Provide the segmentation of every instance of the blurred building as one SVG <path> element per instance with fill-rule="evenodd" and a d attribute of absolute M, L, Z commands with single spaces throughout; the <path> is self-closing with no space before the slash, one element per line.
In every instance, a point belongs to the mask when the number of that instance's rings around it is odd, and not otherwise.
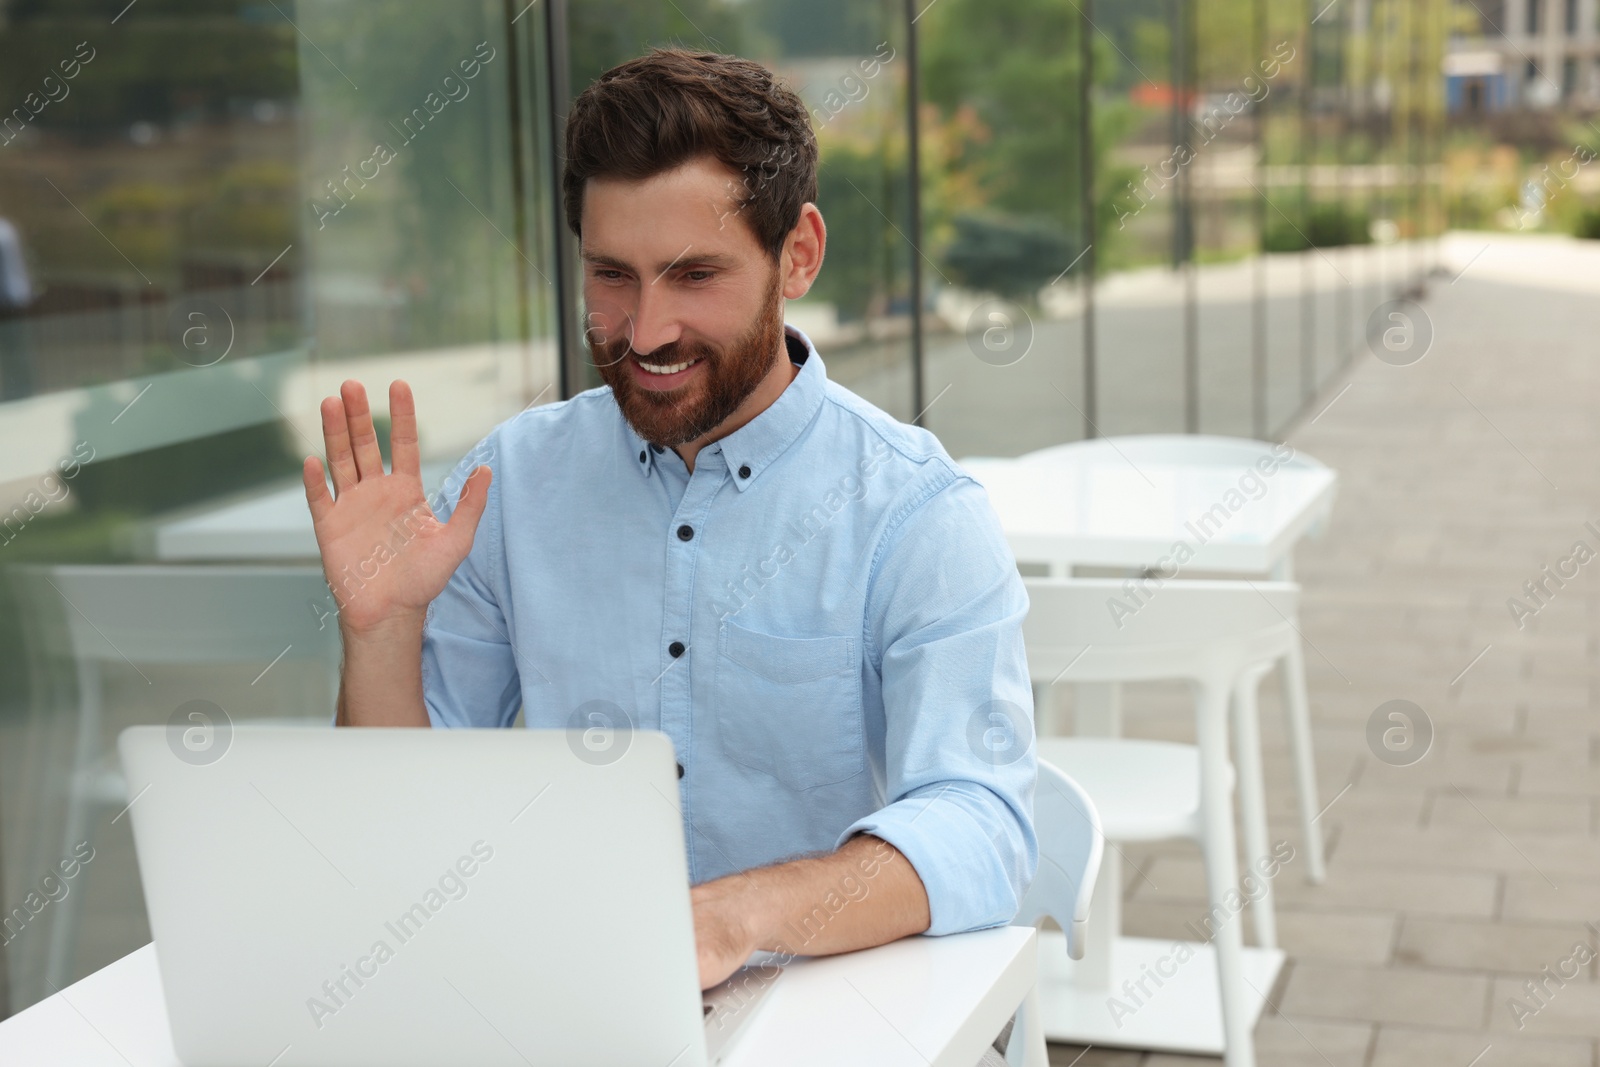
<path fill-rule="evenodd" d="M 1600 4 L 1595 0 L 1496 0 L 1490 3 L 1457 4 L 1458 22 L 1444 70 L 1449 86 L 1449 108 L 1452 113 L 1479 114 L 1515 107 L 1538 109 L 1565 107 L 1580 109 L 1600 108 Z"/>

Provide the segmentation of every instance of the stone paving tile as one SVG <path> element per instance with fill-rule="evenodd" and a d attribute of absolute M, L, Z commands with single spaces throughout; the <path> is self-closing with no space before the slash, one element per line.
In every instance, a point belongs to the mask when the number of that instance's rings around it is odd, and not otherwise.
<path fill-rule="evenodd" d="M 1542 1040 L 1502 1034 L 1453 1031 L 1384 1025 L 1379 1027 L 1371 1067 L 1466 1067 L 1469 1063 L 1476 1067 L 1593 1067 L 1593 1042 L 1565 1039 Z"/>
<path fill-rule="evenodd" d="M 1485 824 L 1477 826 L 1437 826 L 1421 827 L 1364 823 L 1346 826 L 1338 844 L 1339 860 L 1361 865 L 1418 865 L 1434 868 L 1452 868 L 1482 871 L 1506 871 L 1535 875 L 1541 869 L 1559 884 L 1569 877 L 1600 879 L 1600 851 L 1582 838 L 1565 839 L 1530 835 L 1517 842 Z"/>
<path fill-rule="evenodd" d="M 1495 980 L 1492 993 L 1490 1031 L 1544 1037 L 1567 1036 L 1600 1038 L 1600 983 L 1586 980 L 1567 981 L 1562 985 L 1546 981 L 1538 997 L 1530 993 L 1522 980 L 1505 978 Z M 1569 953 L 1550 960 L 1554 969 L 1570 957 Z M 1564 970 L 1570 974 L 1571 965 Z M 1513 1002 L 1519 1006 L 1513 1011 Z"/>
<path fill-rule="evenodd" d="M 1456 920 L 1407 915 L 1402 919 L 1399 939 L 1393 957 L 1399 965 L 1535 974 L 1543 967 L 1572 956 L 1575 945 L 1587 946 L 1591 955 L 1599 955 L 1596 937 L 1582 923 L 1546 924 Z M 1583 977 L 1593 977 L 1593 965 L 1582 968 Z"/>
<path fill-rule="evenodd" d="M 1544 876 L 1537 873 L 1514 873 L 1507 876 L 1504 905 L 1504 918 L 1511 920 L 1554 922 L 1564 921 L 1585 922 L 1600 921 L 1600 879 L 1574 877 L 1545 870 Z"/>
<path fill-rule="evenodd" d="M 1515 838 L 1523 834 L 1563 834 L 1575 836 L 1587 836 L 1591 826 L 1593 803 L 1586 798 L 1506 797 L 1478 797 L 1466 792 L 1458 793 L 1453 789 L 1440 789 L 1434 800 L 1429 817 L 1429 825 L 1452 825 L 1471 826 L 1486 823 Z"/>
<path fill-rule="evenodd" d="M 1296 960 L 1278 1007 L 1297 1022 L 1301 1016 L 1349 1021 L 1395 1022 L 1452 1028 L 1477 1028 L 1483 1025 L 1490 980 L 1482 975 L 1435 970 L 1369 967 Z"/>
<path fill-rule="evenodd" d="M 1255 1034 L 1256 1062 L 1266 1067 L 1363 1067 L 1372 1041 L 1372 1025 L 1359 1023 L 1334 1023 L 1300 1018 L 1288 1019 L 1268 1014 L 1259 1022 Z M 1220 1067 L 1222 1060 L 1218 1058 L 1163 1054 L 1150 1054 L 1141 1067 Z"/>
<path fill-rule="evenodd" d="M 1318 959 L 1352 963 L 1383 964 L 1389 960 L 1394 946 L 1397 917 L 1394 913 L 1348 910 L 1285 908 L 1276 908 L 1279 944 L 1295 959 Z M 1206 911 L 1198 899 L 1184 904 L 1137 900 L 1125 902 L 1123 913 L 1123 931 L 1134 936 L 1194 940 L 1194 934 L 1184 925 L 1196 922 Z M 1247 943 L 1256 943 L 1248 922 L 1245 927 Z"/>
<path fill-rule="evenodd" d="M 1342 862 L 1336 851 L 1329 865 L 1326 885 L 1312 886 L 1297 878 L 1280 876 L 1273 885 L 1280 906 L 1400 911 L 1410 914 L 1488 918 L 1496 916 L 1500 878 L 1496 875 L 1470 871 L 1402 870 L 1381 866 L 1363 866 Z M 1149 871 L 1149 882 L 1140 882 L 1131 893 L 1133 899 L 1151 901 L 1198 901 L 1204 899 L 1204 866 L 1198 856 L 1158 858 Z"/>

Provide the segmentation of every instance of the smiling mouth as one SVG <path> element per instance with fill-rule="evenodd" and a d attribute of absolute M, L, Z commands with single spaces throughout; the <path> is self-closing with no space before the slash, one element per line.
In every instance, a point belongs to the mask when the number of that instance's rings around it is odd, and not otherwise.
<path fill-rule="evenodd" d="M 660 375 L 672 374 L 685 370 L 701 361 L 699 358 L 671 364 L 656 364 L 650 363 L 636 357 L 636 362 L 640 368 L 649 373 Z"/>

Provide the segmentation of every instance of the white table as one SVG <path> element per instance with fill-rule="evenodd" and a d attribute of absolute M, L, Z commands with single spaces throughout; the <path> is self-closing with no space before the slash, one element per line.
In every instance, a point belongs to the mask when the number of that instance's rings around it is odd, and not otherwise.
<path fill-rule="evenodd" d="M 1217 528 L 1196 525 L 1202 516 L 1224 502 L 1248 468 L 1201 458 L 1189 463 L 1126 458 L 1110 438 L 1092 447 L 1044 451 L 1015 458 L 968 457 L 959 464 L 984 485 L 1018 560 L 1048 563 L 1062 575 L 1075 566 L 1155 567 L 1182 540 L 1196 551 L 1186 570 L 1270 574 L 1283 581 L 1292 579 L 1284 571 L 1297 541 L 1326 521 L 1335 497 L 1338 474 L 1327 467 L 1284 467 L 1262 480 L 1266 488 L 1257 500 L 1241 492 L 1244 503 Z"/>
<path fill-rule="evenodd" d="M 1264 575 L 1283 581 L 1293 580 L 1292 549 L 1302 537 L 1320 531 L 1330 515 L 1337 488 L 1337 472 L 1302 457 L 1276 465 L 1269 475 L 1250 465 L 1265 445 L 1235 439 L 1173 435 L 1151 435 L 1097 440 L 1049 448 L 1014 458 L 968 457 L 959 464 L 983 484 L 1018 562 L 1047 565 L 1054 576 L 1071 576 L 1075 567 L 1096 566 L 1156 571 L 1171 580 L 1177 545 L 1186 544 L 1192 554 L 1177 573 L 1213 572 Z M 1046 1036 L 1081 1043 L 1214 1055 L 1223 1050 L 1219 992 L 1211 948 L 1202 945 L 1153 1008 L 1116 1022 L 1108 1011 L 1108 999 L 1171 949 L 1171 942 L 1120 937 L 1121 878 L 1118 863 L 1107 863 L 1100 869 L 1084 961 L 1074 963 L 1049 947 L 1042 952 L 1040 991 Z M 1117 736 L 1121 732 L 1119 696 L 1115 685 L 1079 685 L 1075 713 L 1076 733 L 1088 736 Z M 1302 656 L 1298 647 L 1283 666 L 1286 686 L 1300 687 L 1289 700 L 1303 797 L 1315 794 Z M 1246 948 L 1246 970 L 1257 1015 L 1285 959 L 1277 949 Z M 1321 834 L 1309 815 L 1303 820 L 1309 877 L 1322 881 Z M 1053 733 L 1056 723 L 1048 691 L 1035 691 L 1040 734 Z"/>
<path fill-rule="evenodd" d="M 874 949 L 828 957 L 796 959 L 726 1063 L 726 1067 L 972 1067 L 1015 1011 L 1031 1001 L 1037 970 L 1036 931 L 1029 927 L 1005 927 L 942 937 L 910 937 Z M 179 1067 L 171 1042 L 153 945 L 148 945 L 0 1024 L 0 1063 L 10 1067 Z M 1035 1028 L 1018 1042 L 1018 1056 L 1010 1063 L 1047 1067 L 1044 1041 Z M 1046 934 L 1065 942 L 1059 931 Z"/>
<path fill-rule="evenodd" d="M 201 562 L 219 560 L 287 561 L 314 561 L 320 558 L 303 486 L 295 483 L 242 499 L 168 519 L 157 519 L 150 533 L 153 558 L 163 562 Z M 452 463 L 431 463 L 422 466 L 422 481 L 430 499 L 452 470 Z"/>

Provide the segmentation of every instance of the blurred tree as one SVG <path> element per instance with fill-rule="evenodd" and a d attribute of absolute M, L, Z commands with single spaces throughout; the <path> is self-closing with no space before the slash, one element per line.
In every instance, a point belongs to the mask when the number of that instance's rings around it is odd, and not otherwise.
<path fill-rule="evenodd" d="M 982 213 L 956 216 L 953 222 L 956 235 L 944 252 L 944 259 L 953 280 L 970 288 L 987 290 L 1023 302 L 1061 271 L 1061 263 L 1070 261 L 1073 243 L 1054 221 L 1046 217 L 989 216 Z"/>
<path fill-rule="evenodd" d="M 1092 238 L 1083 232 L 1081 185 L 1080 95 L 1083 87 L 1078 34 L 1089 31 L 1076 7 L 1053 0 L 942 0 L 922 18 L 923 94 L 947 122 L 963 111 L 983 130 L 939 163 L 979 191 L 990 220 L 1000 215 L 1050 221 L 1061 255 L 1050 278 L 1076 260 Z M 1122 97 L 1096 93 L 1093 119 L 1096 161 L 1093 198 L 1098 233 L 1110 244 L 1117 216 L 1113 202 L 1130 176 L 1107 162 L 1110 147 L 1128 134 L 1136 116 Z M 1104 36 L 1094 38 L 1096 83 L 1105 84 L 1116 75 L 1115 53 Z M 931 217 L 932 228 L 950 241 L 961 240 L 954 223 L 958 208 L 945 217 Z M 1012 276 L 1004 272 L 987 280 L 965 272 L 969 283 L 981 288 L 1014 283 Z M 967 222 L 967 248 L 987 223 Z"/>
<path fill-rule="evenodd" d="M 657 0 L 588 0 L 568 5 L 569 63 L 571 88 L 574 97 L 609 68 L 645 53 L 651 46 L 666 45 L 731 54 L 746 55 L 745 18 L 739 7 L 714 0 L 677 0 L 663 5 Z"/>

